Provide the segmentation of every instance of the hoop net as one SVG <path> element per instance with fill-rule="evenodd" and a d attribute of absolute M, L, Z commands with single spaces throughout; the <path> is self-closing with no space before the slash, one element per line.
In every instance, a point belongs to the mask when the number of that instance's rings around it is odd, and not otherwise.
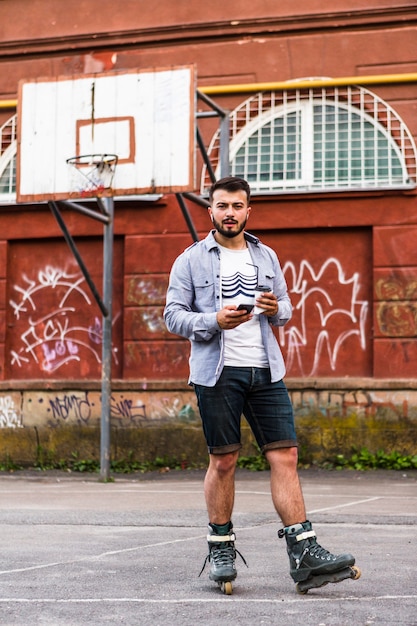
<path fill-rule="evenodd" d="M 111 154 L 87 154 L 72 157 L 66 160 L 69 168 L 70 180 L 70 188 L 72 193 L 81 197 L 92 197 L 106 195 L 106 191 L 111 189 L 113 179 L 118 159 L 117 155 Z"/>

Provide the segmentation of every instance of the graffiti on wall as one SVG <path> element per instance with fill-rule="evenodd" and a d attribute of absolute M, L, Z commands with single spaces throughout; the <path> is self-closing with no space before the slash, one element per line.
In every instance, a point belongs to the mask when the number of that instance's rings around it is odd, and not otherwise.
<path fill-rule="evenodd" d="M 97 414 L 95 407 L 96 404 L 90 395 L 88 391 L 81 393 L 64 393 L 48 399 L 49 407 L 46 411 L 51 414 L 54 423 L 70 421 L 86 425 L 90 423 L 92 418 Z M 110 400 L 110 415 L 119 425 L 137 425 L 147 418 L 146 411 L 146 407 L 142 402 L 121 396 L 116 397 L 113 395 Z"/>
<path fill-rule="evenodd" d="M 9 395 L 0 396 L 0 428 L 15 428 L 22 427 L 21 415 L 19 410 L 15 406 L 13 398 Z"/>
<path fill-rule="evenodd" d="M 21 368 L 31 361 L 37 363 L 42 371 L 50 374 L 55 372 L 72 361 L 79 361 L 83 358 L 91 358 L 101 364 L 102 323 L 100 318 L 93 314 L 91 318 L 80 323 L 79 309 L 81 305 L 90 307 L 92 303 L 84 284 L 84 278 L 80 272 L 68 272 L 58 267 L 48 265 L 38 271 L 34 280 L 23 274 L 20 283 L 13 286 L 16 297 L 9 300 L 15 319 L 23 323 L 23 331 L 20 335 L 20 346 L 10 352 L 11 365 Z M 117 352 L 113 349 L 113 357 L 117 363 Z"/>
<path fill-rule="evenodd" d="M 302 260 L 298 268 L 291 262 L 287 262 L 283 268 L 294 309 L 293 317 L 289 323 L 279 331 L 280 342 L 286 349 L 286 357 L 287 369 L 290 374 L 292 369 L 298 371 L 303 376 L 316 376 L 323 360 L 327 360 L 332 371 L 336 369 L 341 348 L 348 339 L 357 338 L 357 347 L 364 351 L 366 347 L 365 324 L 368 312 L 368 301 L 359 299 L 360 285 L 360 278 L 357 272 L 347 277 L 340 261 L 336 258 L 329 257 L 316 272 L 308 260 Z"/>
<path fill-rule="evenodd" d="M 36 377 L 38 370 L 49 376 L 73 378 L 97 376 L 100 372 L 102 344 L 102 322 L 80 270 L 67 271 L 62 264 L 45 264 L 33 274 L 21 270 L 14 282 L 9 300 L 10 311 L 16 322 L 9 351 L 10 378 Z M 304 259 L 287 262 L 283 267 L 294 308 L 293 319 L 279 331 L 279 340 L 284 350 L 288 376 L 319 376 L 346 371 L 347 353 L 366 354 L 366 331 L 368 327 L 368 301 L 361 296 L 364 292 L 360 272 L 346 269 L 353 267 L 351 262 L 330 256 L 318 266 Z M 117 347 L 113 346 L 113 364 L 119 364 Z M 118 408 L 122 414 L 129 407 L 123 406 Z M 120 320 L 120 310 L 112 321 Z M 149 320 L 145 319 L 146 327 L 150 331 Z M 156 329 L 152 326 L 153 335 Z"/>
<path fill-rule="evenodd" d="M 183 397 L 178 397 L 174 394 L 148 393 L 144 400 L 141 393 L 134 393 L 127 395 L 123 393 L 113 393 L 110 400 L 110 416 L 113 424 L 124 427 L 145 425 L 151 421 L 166 422 L 176 421 L 185 422 L 195 422 L 198 416 L 194 404 L 185 402 Z M 65 421 L 84 425 L 92 425 L 100 419 L 101 413 L 101 404 L 100 393 L 87 391 L 83 392 L 60 393 L 53 396 L 47 393 L 47 412 L 50 426 L 62 425 Z M 37 402 L 44 403 L 43 395 Z"/>
<path fill-rule="evenodd" d="M 94 390 L 54 391 L 53 390 L 0 393 L 0 428 L 35 427 L 43 425 L 54 428 L 66 425 L 88 426 L 95 427 L 99 425 L 102 417 L 101 392 Z M 173 422 L 190 423 L 199 420 L 194 393 L 188 391 L 184 393 L 136 392 L 114 391 L 111 396 L 109 409 L 112 426 L 123 427 L 138 427 L 148 425 L 152 422 L 165 423 Z"/>

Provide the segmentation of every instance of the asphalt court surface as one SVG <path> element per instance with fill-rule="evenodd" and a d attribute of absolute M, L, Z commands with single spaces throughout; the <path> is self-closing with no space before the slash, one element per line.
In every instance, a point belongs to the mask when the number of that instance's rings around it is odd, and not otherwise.
<path fill-rule="evenodd" d="M 198 578 L 206 553 L 206 517 L 203 489 L 204 472 L 188 471 L 123 477 L 115 475 L 115 482 L 102 484 L 97 477 L 62 473 L 32 473 L 0 474 L 0 624 L 10 626 L 160 625 L 179 626 L 209 625 L 348 626 L 369 626 L 375 624 L 394 626 L 417 626 L 417 472 L 332 472 L 303 469 L 300 474 L 309 517 L 314 524 L 320 544 L 333 552 L 352 551 L 363 574 L 358 581 L 348 580 L 298 595 L 289 575 L 285 541 L 277 538 L 279 523 L 271 503 L 268 472 L 237 472 L 234 522 L 237 538 L 236 546 L 248 562 L 248 569 L 237 557 L 238 576 L 231 596 L 225 596 L 208 577 L 208 567 Z"/>

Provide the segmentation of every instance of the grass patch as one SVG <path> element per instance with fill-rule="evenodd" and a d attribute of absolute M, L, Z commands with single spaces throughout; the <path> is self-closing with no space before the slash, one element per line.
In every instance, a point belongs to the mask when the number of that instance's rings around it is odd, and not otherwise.
<path fill-rule="evenodd" d="M 376 469 L 405 470 L 412 469 L 417 469 L 417 455 L 403 455 L 396 451 L 387 453 L 382 450 L 373 453 L 364 447 L 359 450 L 353 452 L 351 456 L 347 458 L 341 454 L 337 455 L 331 460 L 324 464 L 325 467 L 338 470 L 345 469 L 352 469 L 362 471 Z"/>
<path fill-rule="evenodd" d="M 315 466 L 325 469 L 336 470 L 356 470 L 363 471 L 379 469 L 400 470 L 417 469 L 417 455 L 404 455 L 396 451 L 388 452 L 381 450 L 374 453 L 365 448 L 358 450 L 353 450 L 350 456 L 339 454 Z M 57 470 L 85 473 L 100 473 L 100 460 L 80 458 L 78 453 L 73 452 L 71 459 L 67 460 L 62 459 L 58 460 L 54 459 L 52 454 L 38 447 L 36 463 L 32 466 L 26 468 L 16 463 L 8 456 L 0 463 L 0 471 L 11 472 L 27 469 L 35 469 L 40 471 Z M 158 457 L 150 461 L 136 461 L 132 452 L 125 458 L 110 460 L 110 471 L 117 474 L 142 473 L 153 471 L 160 471 L 196 469 L 206 469 L 206 463 L 192 463 L 185 458 L 169 457 Z M 264 471 L 269 470 L 269 464 L 265 456 L 260 452 L 251 456 L 239 456 L 236 467 L 254 471 Z M 299 467 L 307 469 L 311 464 L 303 464 L 301 459 Z"/>

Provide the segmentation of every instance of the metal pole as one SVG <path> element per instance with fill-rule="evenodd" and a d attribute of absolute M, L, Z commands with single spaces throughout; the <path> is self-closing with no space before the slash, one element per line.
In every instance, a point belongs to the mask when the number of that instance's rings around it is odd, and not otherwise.
<path fill-rule="evenodd" d="M 107 482 L 110 478 L 110 422 L 111 400 L 111 376 L 112 354 L 112 314 L 113 258 L 114 220 L 114 202 L 113 198 L 106 198 L 104 201 L 109 218 L 109 222 L 104 226 L 103 253 L 103 300 L 108 314 L 103 316 L 102 361 L 102 377 L 101 400 L 102 404 L 101 415 L 100 469 L 100 479 Z"/>

